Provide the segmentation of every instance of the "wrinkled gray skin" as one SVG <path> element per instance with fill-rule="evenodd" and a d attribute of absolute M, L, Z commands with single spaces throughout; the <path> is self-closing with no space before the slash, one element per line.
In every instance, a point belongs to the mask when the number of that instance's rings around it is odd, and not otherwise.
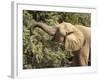
<path fill-rule="evenodd" d="M 40 28 L 50 35 L 54 37 L 53 38 L 52 40 L 56 42 L 64 44 L 65 49 L 69 51 L 73 51 L 72 52 L 74 55 L 73 59 L 72 66 L 87 66 L 91 64 L 88 64 L 89 59 L 91 54 L 91 29 L 88 27 L 80 25 L 73 25 L 70 23 L 63 22 L 63 23 L 57 25 L 51 26 L 50 26 L 46 24 L 41 22 L 37 22 L 33 20 L 31 22 L 31 26 L 35 26 L 30 29 L 33 30 L 33 28 L 38 27 Z"/>

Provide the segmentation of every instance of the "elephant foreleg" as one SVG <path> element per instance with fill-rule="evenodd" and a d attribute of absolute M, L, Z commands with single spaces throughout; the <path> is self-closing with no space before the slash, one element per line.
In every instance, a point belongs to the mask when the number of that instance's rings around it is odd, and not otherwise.
<path fill-rule="evenodd" d="M 72 66 L 88 66 L 89 54 L 89 44 L 86 42 L 82 48 L 78 51 L 75 51 L 73 52 L 74 56 L 72 61 L 72 63 L 73 61 Z"/>
<path fill-rule="evenodd" d="M 88 45 L 87 41 L 81 49 L 79 54 L 79 58 L 80 66 L 88 66 L 89 56 L 89 43 Z"/>
<path fill-rule="evenodd" d="M 80 66 L 80 60 L 79 55 L 80 51 L 74 51 L 73 54 L 74 55 L 72 61 L 72 66 Z"/>

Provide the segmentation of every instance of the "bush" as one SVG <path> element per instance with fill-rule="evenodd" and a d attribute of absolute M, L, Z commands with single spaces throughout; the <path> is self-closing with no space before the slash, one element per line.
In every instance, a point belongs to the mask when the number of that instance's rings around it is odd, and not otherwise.
<path fill-rule="evenodd" d="M 31 33 L 30 26 L 31 28 L 30 24 L 30 20 L 35 19 L 33 20 L 40 21 L 44 22 L 49 25 L 53 25 L 63 22 L 63 21 L 72 23 L 73 24 L 80 24 L 86 26 L 90 26 L 91 22 L 90 23 L 91 16 L 90 18 L 91 14 L 87 13 L 78 13 L 62 12 L 58 12 L 36 11 L 23 10 L 23 67 L 24 69 L 41 68 L 58 67 L 65 67 L 70 66 L 69 63 L 70 63 L 73 56 L 71 52 L 69 52 L 65 51 L 63 45 L 60 45 L 55 43 L 51 41 L 52 37 L 53 36 L 50 36 L 42 30 L 38 28 L 35 29 L 32 33 L 31 35 Z"/>

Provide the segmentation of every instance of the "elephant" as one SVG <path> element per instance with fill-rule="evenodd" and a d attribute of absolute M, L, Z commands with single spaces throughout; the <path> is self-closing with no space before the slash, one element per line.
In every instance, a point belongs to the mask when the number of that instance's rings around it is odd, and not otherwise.
<path fill-rule="evenodd" d="M 35 26 L 30 29 L 33 30 L 33 28 L 37 27 L 40 28 L 50 35 L 53 36 L 52 42 L 53 41 L 54 41 L 58 43 L 58 44 L 62 44 L 64 45 L 64 49 L 68 51 L 71 51 L 72 52 L 74 56 L 72 60 L 72 66 L 86 66 L 91 65 L 91 59 L 90 61 L 91 57 L 91 28 L 89 27 L 84 26 L 80 25 L 74 25 L 70 23 L 66 22 L 63 22 L 59 24 L 52 26 L 50 26 L 45 23 L 41 22 L 37 22 L 33 20 L 31 22 L 31 26 Z"/>

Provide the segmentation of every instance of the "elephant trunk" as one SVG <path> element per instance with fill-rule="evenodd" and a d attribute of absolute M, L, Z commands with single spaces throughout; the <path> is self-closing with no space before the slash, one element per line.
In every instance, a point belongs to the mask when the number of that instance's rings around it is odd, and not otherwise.
<path fill-rule="evenodd" d="M 36 27 L 40 28 L 47 33 L 52 36 L 54 36 L 56 32 L 57 28 L 56 30 L 56 27 L 50 26 L 42 22 L 37 22 L 33 20 L 32 21 L 32 26 L 34 26 L 34 29 Z"/>

